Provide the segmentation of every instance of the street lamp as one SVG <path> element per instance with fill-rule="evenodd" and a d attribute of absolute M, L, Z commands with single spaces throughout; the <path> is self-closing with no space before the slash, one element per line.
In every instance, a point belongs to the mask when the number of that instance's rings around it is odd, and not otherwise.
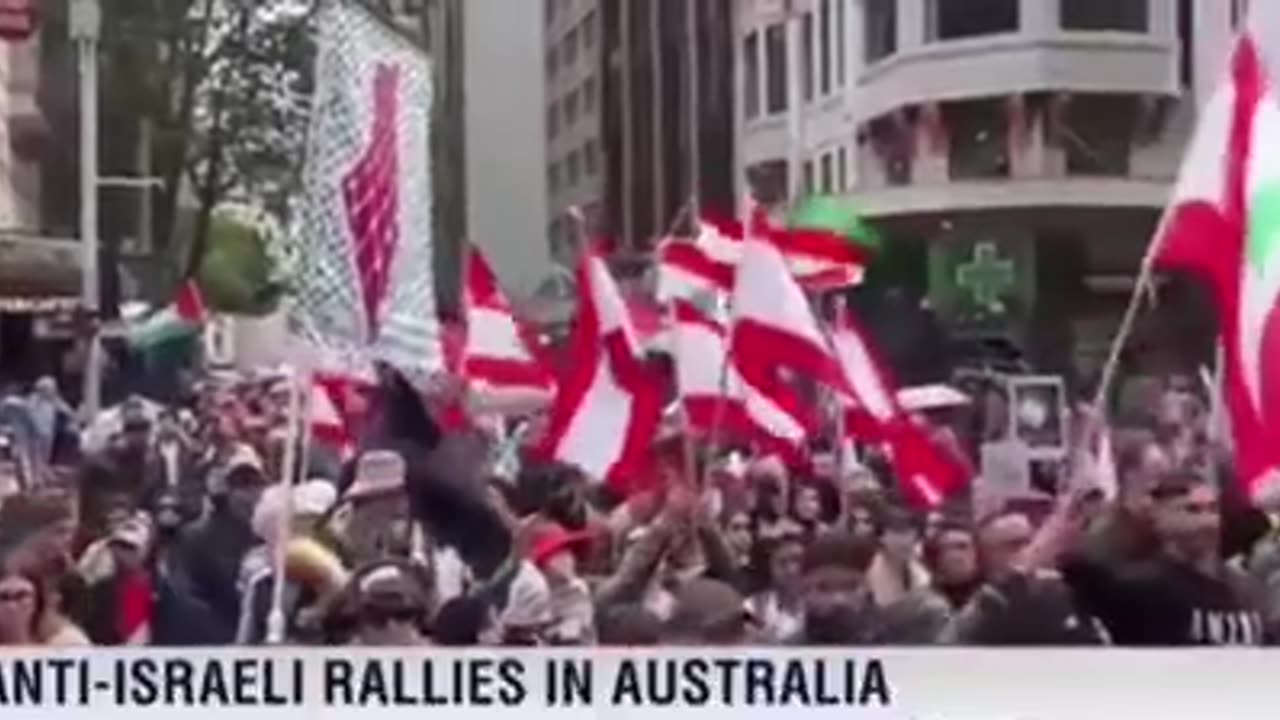
<path fill-rule="evenodd" d="M 70 0 L 69 32 L 77 51 L 79 82 L 80 161 L 79 166 L 80 204 L 80 237 L 82 257 L 82 301 L 85 313 L 89 316 L 88 350 L 85 362 L 82 407 L 86 416 L 91 418 L 98 412 L 101 402 L 101 351 L 97 324 L 100 306 L 98 262 L 98 49 L 102 20 L 101 0 Z"/>

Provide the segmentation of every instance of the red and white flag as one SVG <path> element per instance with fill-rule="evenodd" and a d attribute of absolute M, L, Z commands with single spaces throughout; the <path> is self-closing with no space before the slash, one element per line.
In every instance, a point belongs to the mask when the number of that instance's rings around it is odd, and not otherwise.
<path fill-rule="evenodd" d="M 722 429 L 731 435 L 757 442 L 769 452 L 793 458 L 801 451 L 808 432 L 801 412 L 788 408 L 746 383 L 728 358 L 728 330 L 687 301 L 677 301 L 674 306 L 674 348 L 677 388 L 688 422 L 692 428 L 707 433 Z"/>
<path fill-rule="evenodd" d="M 665 300 L 677 297 L 688 298 L 699 292 L 732 292 L 736 272 L 744 254 L 746 233 L 739 222 L 704 219 L 699 223 L 697 235 L 692 240 L 670 239 L 663 243 L 659 256 L 659 298 Z M 863 258 L 849 243 L 818 233 L 787 230 L 761 225 L 757 228 L 759 235 L 777 248 L 784 259 L 786 268 L 802 287 L 812 290 L 821 290 L 859 284 L 864 273 Z"/>
<path fill-rule="evenodd" d="M 854 438 L 887 446 L 895 473 L 904 491 L 912 502 L 926 508 L 935 508 L 972 479 L 972 471 L 964 460 L 936 439 L 929 428 L 919 423 L 898 404 L 894 384 L 880 362 L 867 334 L 847 312 L 841 312 L 833 332 L 832 342 L 852 392 L 852 401 L 846 414 L 846 431 Z"/>
<path fill-rule="evenodd" d="M 845 373 L 830 350 L 827 341 L 803 291 L 791 274 L 779 249 L 761 236 L 768 230 L 762 217 L 757 217 L 756 227 L 760 229 L 744 242 L 732 300 L 730 347 L 734 365 L 746 383 L 789 407 L 802 407 L 780 372 L 785 369 L 796 376 L 812 379 L 848 398 L 852 392 Z"/>
<path fill-rule="evenodd" d="M 662 410 L 662 378 L 647 365 L 626 305 L 604 261 L 596 251 L 583 254 L 578 270 L 579 311 L 570 342 L 571 363 L 565 376 L 561 377 L 542 451 L 547 456 L 578 467 L 595 480 L 605 481 L 622 493 L 647 470 L 650 447 L 660 422 Z"/>
<path fill-rule="evenodd" d="M 462 375 L 467 381 L 495 388 L 550 390 L 554 384 L 550 371 L 538 355 L 536 339 L 525 325 L 516 318 L 491 268 L 479 249 L 473 246 L 469 251 L 464 301 L 466 316 L 466 340 L 462 351 L 461 366 Z"/>

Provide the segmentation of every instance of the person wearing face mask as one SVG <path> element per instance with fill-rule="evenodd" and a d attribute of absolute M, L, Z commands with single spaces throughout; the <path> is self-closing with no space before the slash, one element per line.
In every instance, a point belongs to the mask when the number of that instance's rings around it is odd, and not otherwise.
<path fill-rule="evenodd" d="M 198 523 L 188 529 L 180 543 L 177 559 L 188 574 L 191 590 L 198 599 L 209 607 L 221 644 L 234 641 L 241 605 L 237 582 L 244 557 L 259 541 L 251 525 L 252 514 L 268 482 L 258 455 L 246 445 L 240 445 L 222 466 L 213 471 L 210 476 L 211 511 Z"/>

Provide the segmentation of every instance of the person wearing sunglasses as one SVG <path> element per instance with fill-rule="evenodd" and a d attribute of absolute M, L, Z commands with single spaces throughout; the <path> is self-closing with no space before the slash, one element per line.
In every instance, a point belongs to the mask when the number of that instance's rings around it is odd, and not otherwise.
<path fill-rule="evenodd" d="M 44 605 L 39 583 L 27 575 L 11 572 L 0 573 L 0 646 L 23 646 L 38 645 L 37 632 Z"/>

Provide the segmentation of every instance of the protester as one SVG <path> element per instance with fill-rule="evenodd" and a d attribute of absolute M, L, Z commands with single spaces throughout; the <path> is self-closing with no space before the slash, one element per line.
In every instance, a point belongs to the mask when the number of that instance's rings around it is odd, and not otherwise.
<path fill-rule="evenodd" d="M 85 623 L 85 630 L 95 645 L 149 645 L 152 641 L 152 625 L 154 610 L 154 583 L 146 561 L 152 548 L 154 531 L 151 518 L 141 513 L 118 523 L 108 538 L 108 547 L 111 559 L 108 573 L 95 581 L 89 588 L 89 613 Z"/>
<path fill-rule="evenodd" d="M 0 570 L 0 645 L 15 646 L 27 646 L 40 644 L 39 639 L 40 622 L 43 615 L 46 600 L 41 591 L 41 583 L 37 578 L 9 570 Z"/>
<path fill-rule="evenodd" d="M 1166 383 L 1124 425 L 1105 429 L 1096 415 L 1081 408 L 1057 505 L 1047 498 L 1013 497 L 987 507 L 957 492 L 934 505 L 903 492 L 893 449 L 872 441 L 840 470 L 799 457 L 702 447 L 688 466 L 682 438 L 663 435 L 650 447 L 651 464 L 625 486 L 612 486 L 570 464 L 545 461 L 533 447 L 499 453 L 477 432 L 451 430 L 428 412 L 439 405 L 392 372 L 372 399 L 360 395 L 362 428 L 349 448 L 297 450 L 348 458 L 331 476 L 312 476 L 305 461 L 290 486 L 281 484 L 290 398 L 281 376 L 205 377 L 186 408 L 130 398 L 86 431 L 83 458 L 63 439 L 49 447 L 62 480 L 45 488 L 19 487 L 0 504 L 0 639 L 4 644 L 249 645 L 271 642 L 272 618 L 283 617 L 283 642 L 395 646 L 887 645 L 1234 645 L 1275 643 L 1280 625 L 1280 536 L 1273 503 L 1225 491 L 1233 480 L 1229 451 L 1205 437 L 1202 404 L 1184 384 Z M 50 417 L 75 425 L 46 379 L 20 398 L 34 419 L 33 443 L 46 442 Z M 1103 431 L 1115 439 L 1114 498 L 1105 488 L 1103 463 L 1078 461 Z"/>

